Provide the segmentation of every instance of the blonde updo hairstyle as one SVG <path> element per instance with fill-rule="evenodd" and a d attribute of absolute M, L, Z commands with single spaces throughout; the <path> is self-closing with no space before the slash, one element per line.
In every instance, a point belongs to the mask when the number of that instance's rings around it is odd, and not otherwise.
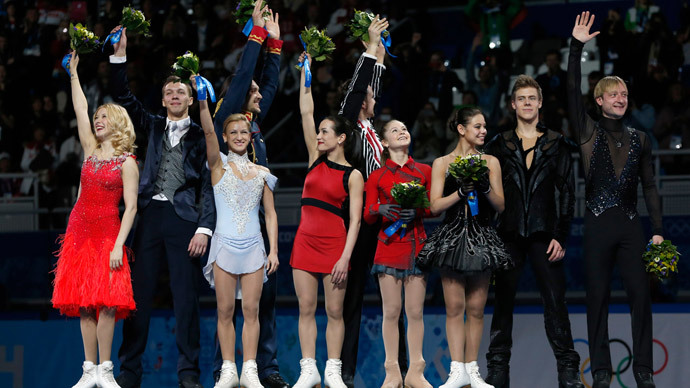
<path fill-rule="evenodd" d="M 234 122 L 240 122 L 244 123 L 247 127 L 247 128 L 251 133 L 251 125 L 249 121 L 245 115 L 240 113 L 235 113 L 237 114 L 232 114 L 226 118 L 226 119 L 223 124 L 223 133 L 226 134 L 229 124 L 233 123 Z"/>
<path fill-rule="evenodd" d="M 111 132 L 110 140 L 114 149 L 114 155 L 118 156 L 124 153 L 133 153 L 136 147 L 135 143 L 136 137 L 132 122 L 126 110 L 121 105 L 110 103 L 99 106 L 93 118 L 95 122 L 97 112 L 101 109 L 105 109 L 108 122 Z M 100 147 L 100 140 L 97 139 Z"/>

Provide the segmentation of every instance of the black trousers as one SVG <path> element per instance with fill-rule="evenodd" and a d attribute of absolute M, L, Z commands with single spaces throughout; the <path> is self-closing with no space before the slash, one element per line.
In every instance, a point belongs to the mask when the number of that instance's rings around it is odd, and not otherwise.
<path fill-rule="evenodd" d="M 343 309 L 343 315 L 345 327 L 345 334 L 341 354 L 343 380 L 352 380 L 356 373 L 356 369 L 364 291 L 367 281 L 371 275 L 370 273 L 378 242 L 377 238 L 380 228 L 380 222 L 370 225 L 362 221 L 359 232 L 357 241 L 352 254 L 350 262 L 351 269 L 348 274 L 346 291 Z M 407 370 L 407 354 L 404 319 L 404 309 L 402 309 L 398 324 L 399 330 L 399 353 L 398 360 L 403 375 Z"/>
<path fill-rule="evenodd" d="M 631 312 L 633 355 L 633 371 L 638 372 L 652 372 L 653 363 L 652 356 L 652 322 L 651 299 L 647 274 L 641 258 L 646 242 L 638 215 L 631 220 L 619 207 L 614 207 L 597 216 L 589 211 L 585 214 L 584 250 L 585 254 L 588 338 L 592 373 L 598 370 L 612 370 L 608 329 L 608 311 L 611 277 L 614 265 L 618 267 L 628 299 Z"/>
<path fill-rule="evenodd" d="M 121 364 L 121 373 L 131 374 L 140 380 L 143 372 L 141 359 L 146 347 L 153 301 L 161 265 L 167 263 L 170 275 L 170 288 L 172 293 L 176 326 L 175 331 L 176 341 L 179 354 L 177 366 L 179 378 L 188 375 L 199 376 L 200 332 L 199 304 L 198 299 L 201 269 L 199 259 L 190 257 L 187 250 L 190 241 L 195 233 L 197 224 L 181 219 L 175 212 L 171 202 L 152 200 L 150 204 L 141 211 L 135 233 L 134 248 L 135 259 L 131 266 L 134 297 L 137 311 L 123 322 L 123 341 L 118 353 Z"/>
<path fill-rule="evenodd" d="M 519 236 L 504 237 L 506 247 L 515 263 L 515 267 L 509 270 L 495 272 L 495 307 L 491 325 L 491 340 L 487 357 L 488 368 L 508 368 L 511 355 L 514 301 L 520 278 L 527 258 L 529 258 L 540 292 L 544 309 L 544 320 L 546 335 L 556 358 L 559 372 L 565 369 L 578 369 L 580 360 L 578 354 L 574 349 L 568 312 L 565 299 L 566 281 L 563 261 L 549 262 L 546 254 L 551 238 L 547 233 L 537 233 L 527 238 Z"/>

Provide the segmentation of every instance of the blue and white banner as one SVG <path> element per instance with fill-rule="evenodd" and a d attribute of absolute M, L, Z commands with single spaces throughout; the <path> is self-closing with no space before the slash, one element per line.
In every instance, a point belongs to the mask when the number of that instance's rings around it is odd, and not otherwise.
<path fill-rule="evenodd" d="M 0 320 L 0 387 L 14 388 L 29 387 L 69 387 L 80 378 L 83 355 L 78 319 L 50 319 L 46 321 L 34 320 Z M 557 385 L 556 363 L 543 329 L 543 316 L 538 309 L 528 307 L 527 311 L 518 311 L 515 318 L 513 357 L 511 361 L 511 388 L 553 387 Z M 672 305 L 672 312 L 663 306 L 655 306 L 654 325 L 654 357 L 655 381 L 659 387 L 687 387 L 687 367 L 690 363 L 690 331 L 684 329 L 690 319 L 690 305 Z M 153 316 L 146 352 L 143 359 L 144 368 L 143 387 L 177 386 L 177 351 L 174 332 L 174 319 L 170 316 Z M 362 320 L 356 387 L 378 387 L 384 379 L 384 353 L 381 337 L 381 316 L 379 308 L 365 309 Z M 424 354 L 427 364 L 426 377 L 433 386 L 441 385 L 447 377 L 450 359 L 445 333 L 445 316 L 442 309 L 432 308 L 425 315 L 425 331 Z M 629 314 L 620 306 L 614 306 L 609 320 L 612 360 L 615 371 L 612 388 L 635 387 L 628 351 L 632 346 Z M 292 309 L 280 310 L 277 320 L 278 332 L 278 356 L 281 372 L 290 384 L 298 379 L 300 352 L 297 331 L 297 311 Z M 212 366 L 214 354 L 215 319 L 208 311 L 202 320 L 201 357 L 202 385 L 212 387 Z M 585 386 L 591 386 L 591 378 L 586 340 L 586 317 L 582 311 L 570 314 L 576 348 L 582 359 L 580 369 Z M 316 319 L 319 330 L 316 356 L 319 369 L 323 370 L 327 355 L 324 335 L 326 319 L 322 309 Z M 491 314 L 486 314 L 484 325 L 484 334 L 479 355 L 480 370 L 484 376 L 486 372 L 485 358 Z M 117 324 L 113 352 L 114 359 L 121 341 L 121 324 Z M 243 355 L 238 351 L 236 359 L 241 360 Z M 36 365 L 40 365 L 41 373 L 36 373 Z M 238 346 L 241 333 L 238 329 Z M 114 360 L 117 370 L 119 362 Z M 241 320 L 237 325 L 241 329 Z"/>

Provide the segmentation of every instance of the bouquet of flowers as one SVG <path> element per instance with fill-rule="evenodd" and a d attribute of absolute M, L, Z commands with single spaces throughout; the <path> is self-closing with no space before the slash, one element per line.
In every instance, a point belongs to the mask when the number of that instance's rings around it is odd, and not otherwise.
<path fill-rule="evenodd" d="M 257 0 L 240 0 L 238 3 L 234 13 L 236 23 L 241 26 L 245 26 L 248 22 L 252 20 L 252 15 L 256 1 Z M 263 9 L 267 4 L 265 0 L 261 0 L 262 2 L 261 9 Z M 265 12 L 262 16 L 267 17 L 269 14 Z M 251 32 L 251 27 L 249 29 Z"/>
<path fill-rule="evenodd" d="M 194 54 L 190 51 L 186 51 L 182 56 L 178 56 L 176 62 L 172 66 L 173 74 L 181 78 L 182 82 L 189 82 L 189 78 L 193 75 L 198 74 L 199 68 L 199 58 Z"/>
<path fill-rule="evenodd" d="M 349 29 L 351 38 L 356 40 L 360 39 L 366 42 L 370 42 L 370 38 L 368 33 L 368 29 L 370 25 L 374 19 L 375 15 L 370 12 L 355 10 L 354 16 L 346 26 Z M 388 38 L 390 34 L 386 29 L 382 34 L 384 38 Z"/>
<path fill-rule="evenodd" d="M 172 66 L 173 74 L 181 78 L 181 82 L 187 83 L 190 82 L 190 77 L 195 75 L 197 90 L 197 99 L 201 101 L 206 100 L 207 92 L 210 97 L 212 102 L 216 102 L 215 92 L 210 81 L 198 74 L 199 70 L 199 58 L 190 51 L 186 51 L 182 56 L 178 56 L 176 61 Z"/>
<path fill-rule="evenodd" d="M 335 50 L 335 45 L 332 41 L 331 38 L 326 35 L 326 30 L 319 30 L 315 27 L 310 27 L 301 32 L 300 39 L 306 52 L 311 56 L 314 61 L 323 61 L 330 58 L 331 53 Z"/>
<path fill-rule="evenodd" d="M 69 31 L 70 41 L 70 47 L 79 55 L 95 51 L 100 45 L 99 37 L 97 36 L 79 23 L 75 25 L 70 23 Z"/>
<path fill-rule="evenodd" d="M 77 55 L 88 53 L 95 51 L 100 44 L 99 37 L 80 24 L 74 25 L 71 22 L 69 28 L 70 46 L 72 50 L 74 50 Z M 67 74 L 71 77 L 70 66 L 71 53 L 67 53 L 63 58 L 61 63 L 63 68 L 66 70 Z"/>
<path fill-rule="evenodd" d="M 482 159 L 480 154 L 475 154 L 464 157 L 458 156 L 449 166 L 448 170 L 449 174 L 459 181 L 470 180 L 478 182 L 481 177 L 488 173 L 487 161 Z M 476 216 L 479 212 L 478 202 L 476 190 L 472 190 L 468 195 L 468 202 L 472 216 Z"/>
<path fill-rule="evenodd" d="M 482 176 L 488 172 L 487 161 L 482 159 L 480 154 L 476 154 L 463 157 L 459 156 L 450 164 L 448 169 L 450 174 L 455 178 L 459 180 L 471 179 L 476 182 Z"/>
<path fill-rule="evenodd" d="M 146 20 L 145 16 L 141 11 L 134 9 L 130 7 L 124 7 L 122 11 L 122 17 L 120 23 L 122 27 L 127 29 L 127 31 L 136 34 L 142 34 L 146 37 L 152 37 L 149 31 L 150 25 L 150 21 Z"/>
<path fill-rule="evenodd" d="M 666 278 L 670 277 L 672 273 L 678 273 L 678 262 L 680 254 L 677 249 L 677 247 L 672 244 L 670 240 L 665 240 L 659 244 L 654 244 L 650 241 L 647 246 L 646 250 L 643 254 L 642 258 L 645 263 L 645 267 L 647 272 L 655 274 L 658 278 Z"/>
<path fill-rule="evenodd" d="M 430 205 L 427 188 L 414 180 L 409 182 L 395 184 L 391 190 L 391 195 L 400 206 L 404 209 L 423 209 L 428 208 Z M 405 236 L 405 232 L 408 225 L 401 220 L 397 220 L 384 231 L 389 238 L 401 228 L 404 228 L 401 232 L 401 237 Z"/>

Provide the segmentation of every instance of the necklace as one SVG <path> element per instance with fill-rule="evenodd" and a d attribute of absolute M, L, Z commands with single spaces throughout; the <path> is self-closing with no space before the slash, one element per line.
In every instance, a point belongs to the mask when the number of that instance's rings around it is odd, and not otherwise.
<path fill-rule="evenodd" d="M 242 176 L 246 176 L 249 172 L 249 161 L 247 153 L 242 154 L 244 155 L 239 155 L 231 151 L 228 154 L 227 162 L 233 162 Z"/>
<path fill-rule="evenodd" d="M 616 148 L 621 148 L 623 144 L 622 141 L 624 134 L 624 133 L 622 130 L 621 133 L 620 137 L 616 138 L 611 131 L 609 134 L 614 141 Z"/>

